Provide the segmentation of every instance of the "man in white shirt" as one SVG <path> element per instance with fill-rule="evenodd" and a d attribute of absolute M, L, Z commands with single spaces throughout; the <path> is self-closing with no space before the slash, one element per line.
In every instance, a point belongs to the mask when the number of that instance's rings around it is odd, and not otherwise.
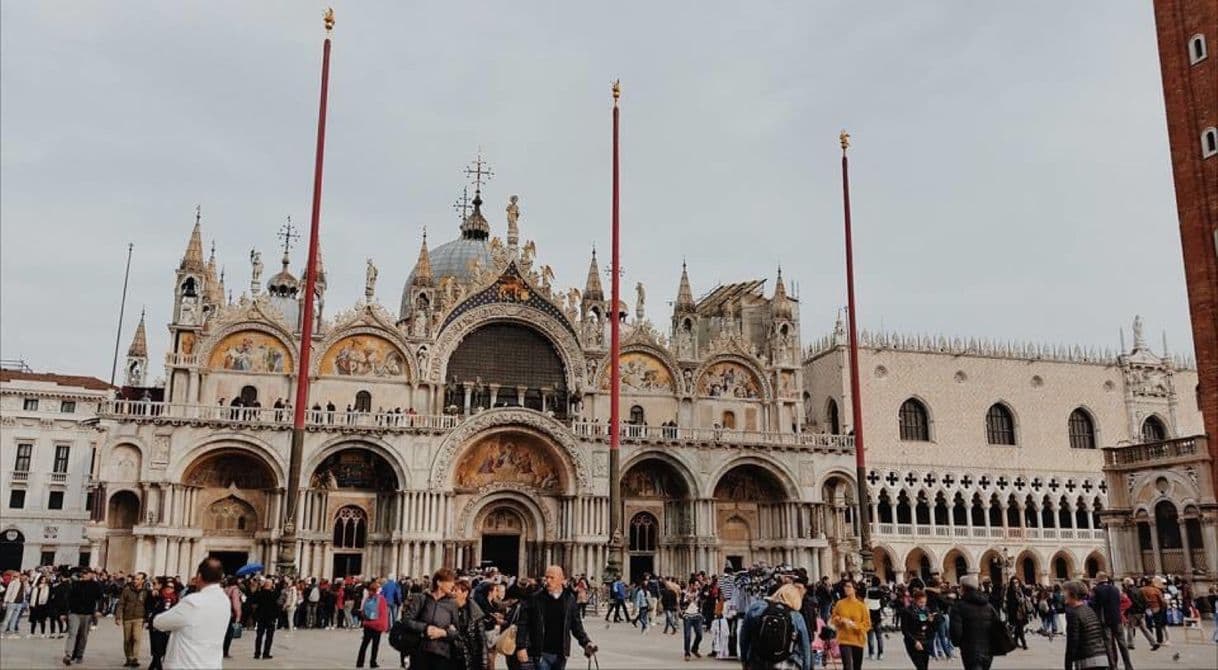
<path fill-rule="evenodd" d="M 184 597 L 179 604 L 155 618 L 152 623 L 156 629 L 173 633 L 170 637 L 163 665 L 167 670 L 210 669 L 221 669 L 223 662 L 223 641 L 229 624 L 230 602 L 219 584 L 223 576 L 223 567 L 218 559 L 208 558 L 200 563 L 194 584 L 198 590 Z"/>

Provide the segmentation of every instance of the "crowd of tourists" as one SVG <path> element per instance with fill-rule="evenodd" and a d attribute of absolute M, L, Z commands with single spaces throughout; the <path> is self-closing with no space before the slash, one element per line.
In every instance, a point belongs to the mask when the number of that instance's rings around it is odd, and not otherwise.
<path fill-rule="evenodd" d="M 504 575 L 493 569 L 459 572 L 443 569 L 427 578 L 380 578 L 290 579 L 271 575 L 223 576 L 218 562 L 208 558 L 189 582 L 175 576 L 113 575 L 85 568 L 51 567 L 3 574 L 4 635 L 22 637 L 21 618 L 28 618 L 29 636 L 64 638 L 64 665 L 83 662 L 90 632 L 109 618 L 121 629 L 126 667 L 139 667 L 147 630 L 149 668 L 217 667 L 246 634 L 253 638 L 253 659 L 273 659 L 276 630 L 347 629 L 361 632 L 355 667 L 380 667 L 385 634 L 399 667 L 451 670 L 563 670 L 572 652 L 572 637 L 590 658 L 598 651 L 584 622 L 603 611 L 604 626 L 629 623 L 641 634 L 681 635 L 684 660 L 705 656 L 735 660 L 747 669 L 810 670 L 840 663 L 845 670 L 859 670 L 867 659 L 884 659 L 886 639 L 897 639 L 914 668 L 925 670 L 932 661 L 958 659 L 965 669 L 989 668 L 994 657 L 1027 648 L 1028 633 L 1063 639 L 1066 667 L 1132 669 L 1128 653 L 1142 637 L 1152 651 L 1171 643 L 1170 626 L 1191 623 L 1218 605 L 1218 591 L 1195 595 L 1187 581 L 1178 578 L 1110 579 L 1102 573 L 1091 580 L 1028 586 L 1015 576 L 998 584 L 969 575 L 953 585 L 934 577 L 898 584 L 809 576 L 805 570 L 761 565 L 717 575 L 698 572 L 685 578 L 644 576 L 632 585 L 620 579 L 603 583 L 584 575 L 567 576 L 560 566 L 550 566 L 540 580 Z M 190 626 L 211 627 L 202 635 Z"/>

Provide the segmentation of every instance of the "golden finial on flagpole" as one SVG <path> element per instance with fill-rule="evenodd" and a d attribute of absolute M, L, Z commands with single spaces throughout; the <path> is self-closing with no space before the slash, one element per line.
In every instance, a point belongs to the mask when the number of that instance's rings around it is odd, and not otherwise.
<path fill-rule="evenodd" d="M 839 136 L 840 143 L 844 154 L 850 145 L 850 135 L 843 129 Z"/>
<path fill-rule="evenodd" d="M 334 11 L 333 8 L 327 8 L 324 14 L 324 23 L 325 29 L 328 33 L 333 30 L 335 23 Z"/>
<path fill-rule="evenodd" d="M 621 95 L 621 90 L 620 79 L 618 79 L 613 82 L 612 87 L 612 94 L 614 101 L 614 105 L 616 106 Z"/>

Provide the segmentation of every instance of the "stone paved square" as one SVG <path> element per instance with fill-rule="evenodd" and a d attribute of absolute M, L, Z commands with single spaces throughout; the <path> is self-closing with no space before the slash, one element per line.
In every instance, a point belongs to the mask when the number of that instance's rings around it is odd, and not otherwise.
<path fill-rule="evenodd" d="M 233 642 L 232 651 L 234 658 L 224 663 L 223 670 L 353 668 L 360 637 L 354 630 L 322 630 L 316 631 L 278 632 L 270 661 L 252 659 L 253 633 Z M 682 636 L 663 636 L 656 627 L 643 636 L 628 624 L 614 624 L 607 630 L 602 620 L 589 616 L 588 633 L 600 647 L 599 658 L 601 670 L 623 670 L 740 668 L 739 662 L 704 658 L 687 663 L 682 662 Z M 1152 653 L 1146 646 L 1137 647 L 1131 655 L 1136 670 L 1158 669 L 1173 670 L 1218 668 L 1218 646 L 1210 641 L 1213 630 L 1211 622 L 1206 622 L 1203 635 L 1191 634 L 1187 642 L 1181 628 L 1170 628 L 1172 644 Z M 5 639 L 0 647 L 0 669 L 9 670 L 61 668 L 62 639 Z M 1063 640 L 1059 637 L 1052 642 L 1035 635 L 1029 635 L 1029 650 L 1016 652 L 995 662 L 993 669 L 1057 669 L 1062 667 Z M 85 662 L 77 668 L 119 668 L 123 664 L 121 635 L 111 619 L 104 619 L 91 634 Z M 911 667 L 897 633 L 890 633 L 886 641 L 887 653 L 882 661 L 864 661 L 864 668 L 894 669 Z M 397 668 L 397 655 L 382 638 L 380 667 Z M 931 669 L 958 670 L 959 661 L 932 662 Z M 569 670 L 583 670 L 587 664 L 582 656 L 575 656 L 568 665 Z M 146 668 L 149 659 L 145 634 L 141 664 Z M 703 652 L 709 650 L 709 636 L 704 636 Z M 500 670 L 506 666 L 501 661 L 495 666 Z M 841 668 L 840 662 L 829 667 Z"/>

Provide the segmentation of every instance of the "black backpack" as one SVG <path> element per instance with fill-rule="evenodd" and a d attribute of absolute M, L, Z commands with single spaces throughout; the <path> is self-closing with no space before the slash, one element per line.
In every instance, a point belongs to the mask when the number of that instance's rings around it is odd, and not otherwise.
<path fill-rule="evenodd" d="M 750 657 L 768 664 L 776 664 L 788 659 L 793 649 L 797 632 L 791 620 L 791 610 L 783 604 L 774 602 L 768 605 L 758 618 L 757 629 L 750 650 Z"/>

